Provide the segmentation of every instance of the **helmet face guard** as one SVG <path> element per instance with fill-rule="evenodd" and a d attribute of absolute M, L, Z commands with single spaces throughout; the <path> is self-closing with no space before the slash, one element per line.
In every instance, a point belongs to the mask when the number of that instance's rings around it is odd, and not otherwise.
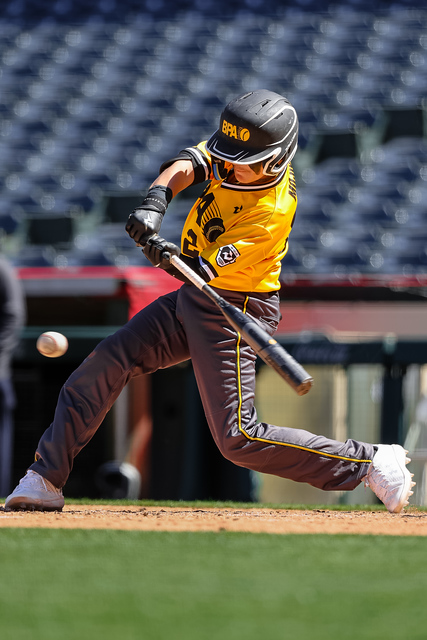
<path fill-rule="evenodd" d="M 219 129 L 211 136 L 206 145 L 207 150 L 214 156 L 229 163 L 249 165 L 263 162 L 263 173 L 268 176 L 277 176 L 284 171 L 296 152 L 298 140 L 298 119 L 295 109 L 286 98 L 268 90 L 261 90 L 248 93 L 233 100 L 226 106 L 221 115 Z"/>

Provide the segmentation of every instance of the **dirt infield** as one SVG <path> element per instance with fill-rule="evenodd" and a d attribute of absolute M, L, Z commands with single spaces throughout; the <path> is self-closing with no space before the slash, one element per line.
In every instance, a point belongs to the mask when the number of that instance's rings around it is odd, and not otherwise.
<path fill-rule="evenodd" d="M 61 513 L 35 512 L 7 512 L 0 506 L 0 527 L 109 529 L 128 530 L 175 531 L 234 531 L 260 533 L 294 534 L 307 533 L 391 535 L 406 535 L 427 536 L 427 513 L 412 507 L 399 516 L 382 511 L 339 511 L 319 509 L 307 510 L 207 508 L 175 507 L 152 507 L 105 505 L 66 505 Z"/>

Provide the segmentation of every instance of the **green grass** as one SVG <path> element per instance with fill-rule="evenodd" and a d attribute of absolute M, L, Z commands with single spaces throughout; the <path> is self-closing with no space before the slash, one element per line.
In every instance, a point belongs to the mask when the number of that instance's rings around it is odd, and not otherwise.
<path fill-rule="evenodd" d="M 1 529 L 0 534 L 0 639 L 5 640 L 256 640 L 290 639 L 295 640 L 353 639 L 374 640 L 426 639 L 427 547 L 426 538 L 382 536 L 279 535 L 235 533 L 193 533 L 15 529 Z"/>

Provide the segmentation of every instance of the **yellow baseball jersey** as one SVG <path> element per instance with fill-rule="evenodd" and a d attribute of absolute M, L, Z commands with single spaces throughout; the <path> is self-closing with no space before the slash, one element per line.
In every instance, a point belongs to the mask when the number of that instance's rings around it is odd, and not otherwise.
<path fill-rule="evenodd" d="M 294 219 L 297 202 L 294 174 L 290 164 L 282 177 L 272 179 L 268 184 L 256 185 L 238 184 L 235 180 L 231 165 L 223 164 L 227 177 L 222 179 L 203 142 L 191 149 L 205 169 L 205 179 L 210 182 L 189 213 L 183 228 L 181 247 L 182 254 L 191 257 L 197 257 L 211 285 L 222 289 L 253 292 L 268 292 L 280 289 L 279 277 L 281 270 L 281 262 L 288 249 L 288 238 Z"/>

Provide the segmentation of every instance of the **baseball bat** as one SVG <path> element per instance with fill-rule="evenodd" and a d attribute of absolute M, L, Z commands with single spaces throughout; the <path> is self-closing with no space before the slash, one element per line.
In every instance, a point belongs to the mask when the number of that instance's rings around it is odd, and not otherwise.
<path fill-rule="evenodd" d="M 222 297 L 185 263 L 178 256 L 172 255 L 170 259 L 172 264 L 193 284 L 210 298 L 219 308 L 229 323 L 245 340 L 265 363 L 271 367 L 301 396 L 309 392 L 313 383 L 313 379 L 305 370 L 284 348 L 261 327 L 259 323 L 249 317 Z"/>

